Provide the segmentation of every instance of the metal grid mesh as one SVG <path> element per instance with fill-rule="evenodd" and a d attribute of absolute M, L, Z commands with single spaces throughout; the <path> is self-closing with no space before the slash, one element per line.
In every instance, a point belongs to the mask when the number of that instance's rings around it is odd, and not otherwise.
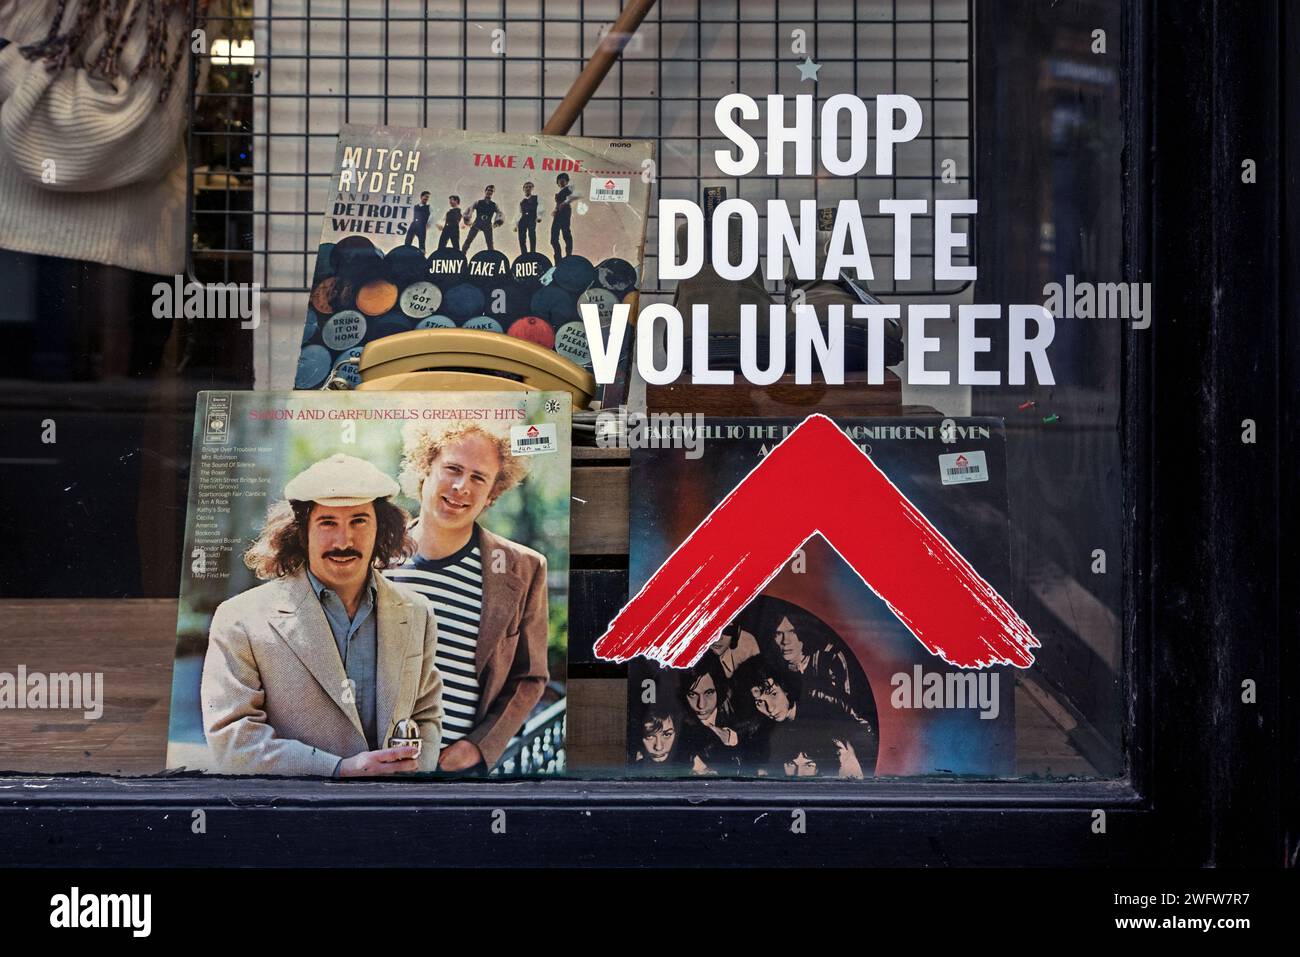
<path fill-rule="evenodd" d="M 870 286 L 875 293 L 934 296 L 958 293 L 961 283 L 934 283 L 930 255 L 931 219 L 915 221 L 913 279 L 892 284 L 892 222 L 875 212 L 878 199 L 956 199 L 971 196 L 971 0 L 710 0 L 660 0 L 573 129 L 574 134 L 655 140 L 658 172 L 648 227 L 644 289 L 650 296 L 670 294 L 672 285 L 657 278 L 657 198 L 701 199 L 703 186 L 717 185 L 760 206 L 769 198 L 816 200 L 821 207 L 850 197 L 862 201 L 877 279 Z M 292 372 L 339 128 L 345 122 L 531 133 L 540 129 L 619 12 L 619 0 L 366 0 L 255 0 L 251 14 L 228 26 L 255 37 L 255 61 L 243 90 L 234 82 L 221 96 L 251 99 L 251 127 L 196 132 L 196 137 L 237 138 L 233 152 L 252 151 L 252 210 L 231 202 L 196 207 L 196 232 L 225 238 L 204 256 L 218 265 L 252 254 L 252 276 L 268 295 L 269 316 L 257 379 L 274 384 Z M 718 98 L 736 90 L 752 95 L 814 93 L 818 105 L 833 93 L 908 93 L 921 102 L 922 135 L 899 148 L 893 177 L 726 177 L 714 166 L 713 151 L 730 145 L 715 135 L 712 110 Z M 821 65 L 817 83 L 800 80 L 794 31 L 803 30 L 808 56 Z M 222 216 L 248 227 L 213 229 L 202 218 Z M 230 142 L 207 144 L 209 155 L 232 155 Z M 942 182 L 941 164 L 954 160 L 956 182 Z M 765 120 L 745 124 L 762 143 Z"/>

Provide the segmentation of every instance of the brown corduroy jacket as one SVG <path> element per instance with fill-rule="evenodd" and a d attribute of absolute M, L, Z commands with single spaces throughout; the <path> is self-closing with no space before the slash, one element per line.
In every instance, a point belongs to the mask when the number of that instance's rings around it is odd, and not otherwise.
<path fill-rule="evenodd" d="M 541 553 L 481 528 L 480 546 L 482 569 L 482 604 L 475 660 L 482 692 L 474 728 L 465 738 L 478 746 L 489 768 L 495 766 L 511 737 L 518 733 L 532 708 L 540 700 L 549 677 L 547 658 L 548 618 L 547 561 Z"/>

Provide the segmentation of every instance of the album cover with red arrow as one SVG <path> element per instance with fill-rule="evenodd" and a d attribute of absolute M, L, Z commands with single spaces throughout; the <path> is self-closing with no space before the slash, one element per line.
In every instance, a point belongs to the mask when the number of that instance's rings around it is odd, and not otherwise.
<path fill-rule="evenodd" d="M 1013 607 L 1003 426 L 999 419 L 836 419 L 818 415 L 804 419 L 715 419 L 664 424 L 658 447 L 632 450 L 630 600 L 595 646 L 599 657 L 629 662 L 628 760 L 637 771 L 650 774 L 870 779 L 874 776 L 951 775 L 1011 776 L 1015 770 L 1015 690 L 1018 672 L 1032 667 L 1038 641 Z M 683 437 L 701 450 L 692 458 L 681 451 Z M 673 429 L 704 430 L 702 436 L 674 436 Z"/>

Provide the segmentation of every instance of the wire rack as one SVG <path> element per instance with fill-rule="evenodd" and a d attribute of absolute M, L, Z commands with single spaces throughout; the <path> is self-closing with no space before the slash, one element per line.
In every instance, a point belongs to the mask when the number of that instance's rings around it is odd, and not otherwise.
<path fill-rule="evenodd" d="M 657 277 L 657 198 L 700 199 L 705 186 L 719 186 L 762 207 L 765 199 L 813 199 L 822 207 L 853 197 L 862 203 L 877 278 L 871 291 L 900 296 L 953 296 L 963 284 L 934 282 L 929 248 L 931 220 L 915 222 L 912 280 L 891 283 L 892 221 L 875 213 L 878 199 L 961 199 L 972 195 L 972 0 L 660 0 L 578 121 L 574 134 L 654 140 L 658 166 L 648 226 L 643 290 L 649 297 L 670 295 L 673 284 Z M 265 293 L 270 317 L 257 344 L 259 380 L 276 385 L 291 377 L 340 124 L 347 122 L 531 133 L 540 129 L 620 11 L 616 0 L 338 0 L 229 0 L 226 16 L 209 17 L 209 51 L 225 49 L 231 62 L 211 62 L 217 83 L 196 100 L 196 178 L 210 193 L 195 203 L 195 267 L 201 278 L 228 280 L 248 268 Z M 739 90 L 759 99 L 770 93 L 813 93 L 819 104 L 834 93 L 907 93 L 920 101 L 924 119 L 921 136 L 899 148 L 892 177 L 726 177 L 714 166 L 713 151 L 729 145 L 717 135 L 711 114 L 718 97 Z M 806 57 L 821 65 L 816 82 L 801 79 L 798 66 Z M 764 121 L 750 129 L 762 141 Z M 974 261 L 973 236 L 964 261 Z"/>

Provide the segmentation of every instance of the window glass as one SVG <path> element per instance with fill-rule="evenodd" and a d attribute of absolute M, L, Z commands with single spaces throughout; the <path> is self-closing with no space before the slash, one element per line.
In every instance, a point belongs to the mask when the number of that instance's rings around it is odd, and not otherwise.
<path fill-rule="evenodd" d="M 858 200 L 878 277 L 861 285 L 884 303 L 947 305 L 951 314 L 926 325 L 940 343 L 926 367 L 959 371 L 957 308 L 974 303 L 1045 303 L 1054 318 L 1051 385 L 917 385 L 907 358 L 889 364 L 889 389 L 841 403 L 833 396 L 748 407 L 633 383 L 631 399 L 654 410 L 704 413 L 710 427 L 744 429 L 744 445 L 709 444 L 699 464 L 674 451 L 595 449 L 592 425 L 574 431 L 567 719 L 561 763 L 572 776 L 710 773 L 779 776 L 964 775 L 1003 778 L 1118 778 L 1126 773 L 1121 384 L 1123 334 L 1151 321 L 1149 289 L 1127 283 L 1122 241 L 1124 132 L 1122 4 L 1107 0 L 1054 4 L 913 0 L 718 4 L 692 0 L 655 7 L 572 130 L 577 135 L 652 140 L 656 149 L 640 303 L 709 302 L 721 311 L 745 297 L 818 296 L 779 277 L 713 285 L 662 277 L 659 200 L 703 202 L 711 189 L 757 204 L 812 199 L 819 210 Z M 183 553 L 194 412 L 198 391 L 292 387 L 338 133 L 342 123 L 519 132 L 540 130 L 603 35 L 580 0 L 513 6 L 500 39 L 482 26 L 501 19 L 497 0 L 474 0 L 449 13 L 352 4 L 353 22 L 302 1 L 212 0 L 202 55 L 182 47 L 172 76 L 163 64 L 157 109 L 107 119 L 94 140 L 46 157 L 40 127 L 9 131 L 0 163 L 0 331 L 10 352 L 2 390 L 5 455 L 0 518 L 16 545 L 0 553 L 0 589 L 6 609 L 36 629 L 55 607 L 68 648 L 137 626 L 157 639 L 126 667 L 158 669 L 164 696 Z M 792 429 L 802 408 L 861 428 L 856 439 L 1034 633 L 1031 665 L 1001 665 L 997 688 L 976 681 L 959 705 L 951 665 L 922 646 L 825 541 L 805 549 L 820 597 L 789 567 L 724 629 L 724 638 L 692 672 L 605 661 L 592 648 L 618 611 L 748 468 L 770 437 L 748 432 L 756 414 Z M 920 105 L 922 126 L 883 175 L 724 175 L 713 151 L 731 147 L 713 120 L 717 99 L 738 90 L 753 97 L 852 94 L 906 94 Z M 974 281 L 935 274 L 935 202 L 977 199 L 953 265 L 977 269 Z M 17 51 L 24 34 L 44 36 L 58 3 L 0 11 L 1 58 L 44 71 Z M 187 293 L 219 283 L 256 284 L 257 317 L 186 310 Z M 878 210 L 881 199 L 924 200 L 929 211 L 914 220 L 911 276 L 898 278 L 892 215 Z M 150 771 L 148 756 L 121 757 L 105 734 L 83 769 Z M 805 714 L 835 711 L 810 745 L 774 718 L 797 702 Z M 1006 371 L 1015 360 L 1006 335 L 995 335 L 980 367 Z M 110 682 L 107 708 L 134 722 L 134 713 Z M 742 756 L 744 739 L 768 741 L 778 730 L 781 746 Z M 889 421 L 926 435 L 914 442 L 884 433 Z M 25 766 L 45 771 L 41 749 L 25 745 Z M 192 67 L 197 86 L 192 105 L 182 91 Z M 762 120 L 740 125 L 761 138 Z"/>

